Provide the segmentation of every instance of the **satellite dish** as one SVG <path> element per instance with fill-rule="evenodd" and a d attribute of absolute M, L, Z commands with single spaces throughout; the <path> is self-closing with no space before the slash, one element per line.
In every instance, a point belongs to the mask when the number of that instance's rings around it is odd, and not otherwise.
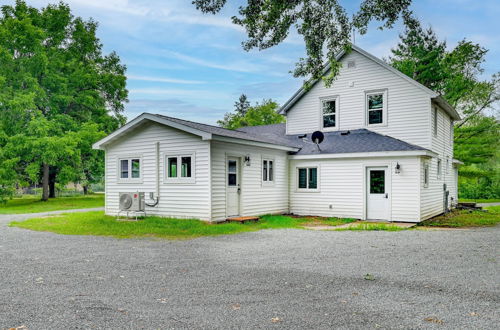
<path fill-rule="evenodd" d="M 324 138 L 324 134 L 320 131 L 315 131 L 314 133 L 313 131 L 312 138 L 311 136 L 313 142 L 315 143 L 318 149 L 318 151 L 322 151 L 321 150 L 319 146 L 320 143 L 323 142 Z"/>
<path fill-rule="evenodd" d="M 312 141 L 316 144 L 318 145 L 323 142 L 324 138 L 324 134 L 320 131 L 314 131 L 312 135 Z"/>

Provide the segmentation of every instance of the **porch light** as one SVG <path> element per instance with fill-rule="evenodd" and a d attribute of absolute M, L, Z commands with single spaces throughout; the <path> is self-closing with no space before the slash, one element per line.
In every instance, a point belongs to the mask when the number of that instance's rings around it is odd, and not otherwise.
<path fill-rule="evenodd" d="M 246 166 L 250 166 L 251 165 L 250 156 L 251 155 L 246 155 L 244 159 L 245 164 Z"/>
<path fill-rule="evenodd" d="M 395 167 L 395 174 L 400 174 L 401 172 L 401 165 L 397 162 L 396 166 Z"/>

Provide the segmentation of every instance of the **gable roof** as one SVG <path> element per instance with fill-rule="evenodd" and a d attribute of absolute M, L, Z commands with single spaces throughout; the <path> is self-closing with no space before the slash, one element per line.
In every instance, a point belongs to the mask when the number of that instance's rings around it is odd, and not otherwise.
<path fill-rule="evenodd" d="M 271 125 L 248 127 L 241 128 L 238 130 L 255 135 L 264 136 L 268 138 L 281 137 L 286 137 L 290 142 L 300 146 L 300 150 L 292 154 L 295 155 L 315 155 L 338 154 L 364 153 L 420 151 L 423 153 L 432 153 L 430 150 L 389 136 L 384 135 L 365 129 L 359 129 L 347 131 L 338 131 L 324 132 L 324 141 L 319 145 L 320 149 L 312 142 L 310 134 L 304 134 L 286 135 L 286 124 Z"/>
<path fill-rule="evenodd" d="M 355 45 L 351 45 L 352 50 L 362 55 L 405 80 L 429 95 L 431 99 L 444 109 L 454 120 L 460 120 L 460 117 L 458 113 L 442 96 L 416 81 L 375 56 Z M 280 108 L 279 113 L 284 114 L 308 92 L 303 86 Z M 336 56 L 336 60 L 338 61 L 348 53 L 343 51 Z M 327 64 L 323 72 L 325 75 L 330 69 L 330 64 Z M 312 81 L 311 87 L 315 85 L 320 79 Z"/>
<path fill-rule="evenodd" d="M 116 140 L 127 133 L 148 121 L 156 122 L 163 125 L 171 127 L 199 136 L 204 140 L 227 138 L 229 142 L 234 142 L 238 141 L 243 142 L 253 142 L 261 146 L 263 146 L 291 151 L 297 151 L 299 146 L 286 139 L 278 137 L 269 138 L 262 136 L 253 135 L 242 131 L 232 130 L 206 124 L 199 123 L 172 117 L 157 114 L 143 113 L 104 138 L 93 144 L 93 149 L 103 149 L 108 144 Z"/>

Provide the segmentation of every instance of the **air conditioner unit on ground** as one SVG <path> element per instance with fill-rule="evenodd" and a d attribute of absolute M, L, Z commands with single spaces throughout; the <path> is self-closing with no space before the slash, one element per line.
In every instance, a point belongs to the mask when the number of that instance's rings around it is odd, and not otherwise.
<path fill-rule="evenodd" d="M 145 208 L 145 203 L 144 192 L 123 192 L 119 194 L 119 207 L 120 211 L 135 212 L 144 212 Z"/>

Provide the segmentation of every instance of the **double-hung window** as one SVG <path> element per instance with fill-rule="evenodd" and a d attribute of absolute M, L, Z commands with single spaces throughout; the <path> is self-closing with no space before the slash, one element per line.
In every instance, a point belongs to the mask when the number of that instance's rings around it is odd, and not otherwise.
<path fill-rule="evenodd" d="M 424 174 L 423 172 L 424 180 L 424 188 L 428 188 L 429 184 L 429 165 L 426 161 L 426 163 L 424 163 Z"/>
<path fill-rule="evenodd" d="M 141 179 L 141 159 L 139 158 L 120 158 L 119 161 L 119 179 L 122 180 L 128 180 L 133 179 L 137 180 Z"/>
<path fill-rule="evenodd" d="M 301 168 L 297 168 L 297 186 L 298 190 L 317 190 L 318 188 L 318 167 L 299 167 Z"/>
<path fill-rule="evenodd" d="M 194 182 L 194 154 L 181 154 L 179 155 L 167 155 L 165 165 L 166 163 L 166 169 L 165 173 L 166 181 L 169 182 L 187 183 Z"/>
<path fill-rule="evenodd" d="M 333 98 L 323 99 L 321 100 L 322 110 L 321 114 L 322 114 L 321 118 L 322 128 L 325 129 L 335 129 L 338 125 L 338 116 L 339 100 L 338 96 Z"/>
<path fill-rule="evenodd" d="M 376 92 L 372 92 L 366 93 L 366 109 L 367 113 L 366 115 L 367 121 L 367 125 L 382 125 L 387 123 L 387 91 L 378 91 Z"/>
<path fill-rule="evenodd" d="M 274 182 L 274 161 L 270 159 L 263 159 L 262 164 L 262 179 L 264 183 L 270 183 Z"/>

